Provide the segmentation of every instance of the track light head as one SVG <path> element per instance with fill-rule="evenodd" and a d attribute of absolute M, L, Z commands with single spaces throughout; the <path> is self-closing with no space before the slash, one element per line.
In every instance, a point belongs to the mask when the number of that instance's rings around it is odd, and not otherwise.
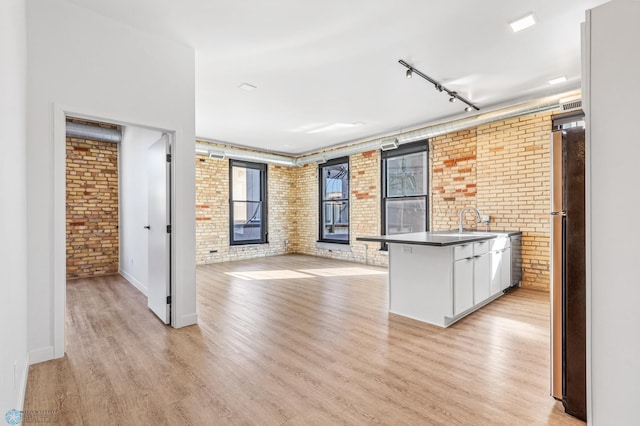
<path fill-rule="evenodd" d="M 449 97 L 449 103 L 455 103 L 458 99 L 468 107 L 463 109 L 467 112 L 475 110 L 479 111 L 481 109 L 475 105 L 463 96 L 459 95 L 456 91 L 452 91 L 442 85 L 441 83 L 426 75 L 422 72 L 401 59 L 398 61 L 401 65 L 407 68 L 405 75 L 407 79 L 412 78 L 414 72 L 420 77 L 431 83 L 438 92 L 445 92 Z"/>

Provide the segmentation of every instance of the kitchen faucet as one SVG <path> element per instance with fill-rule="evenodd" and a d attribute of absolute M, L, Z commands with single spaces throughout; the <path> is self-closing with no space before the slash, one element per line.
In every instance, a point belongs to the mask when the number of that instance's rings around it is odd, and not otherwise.
<path fill-rule="evenodd" d="M 463 224 L 464 217 L 464 213 L 468 210 L 473 210 L 476 214 L 476 223 L 481 221 L 481 217 L 480 213 L 477 208 L 470 206 L 469 206 L 462 209 L 459 216 L 459 232 L 462 233 L 464 229 L 464 222 Z"/>

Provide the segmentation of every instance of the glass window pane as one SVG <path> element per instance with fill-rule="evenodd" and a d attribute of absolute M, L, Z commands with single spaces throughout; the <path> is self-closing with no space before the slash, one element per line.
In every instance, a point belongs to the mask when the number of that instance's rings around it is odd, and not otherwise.
<path fill-rule="evenodd" d="M 332 240 L 348 241 L 349 235 L 349 210 L 348 201 L 328 201 L 323 203 L 322 234 L 322 238 Z"/>
<path fill-rule="evenodd" d="M 328 166 L 322 168 L 323 178 L 323 200 L 344 199 L 348 199 L 349 191 L 349 187 L 348 164 L 344 163 Z"/>
<path fill-rule="evenodd" d="M 235 201 L 233 204 L 233 240 L 236 241 L 257 240 L 261 240 L 262 236 L 261 227 L 261 203 L 257 202 L 241 202 Z"/>
<path fill-rule="evenodd" d="M 233 185 L 233 195 L 232 193 L 233 200 L 260 201 L 260 170 L 249 168 L 234 166 L 232 179 Z"/>
<path fill-rule="evenodd" d="M 428 190 L 427 183 L 427 152 L 419 152 L 402 156 L 389 158 L 386 161 L 386 167 L 387 197 L 426 195 Z"/>
<path fill-rule="evenodd" d="M 398 200 L 386 200 L 386 235 L 390 235 L 402 233 L 419 232 L 426 231 L 426 203 L 424 199 L 418 200 L 410 199 Z"/>

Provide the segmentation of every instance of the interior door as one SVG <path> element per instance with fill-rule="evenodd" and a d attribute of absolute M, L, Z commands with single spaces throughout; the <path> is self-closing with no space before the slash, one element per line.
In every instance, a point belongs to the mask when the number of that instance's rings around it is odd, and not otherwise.
<path fill-rule="evenodd" d="M 148 307 L 166 324 L 170 324 L 170 293 L 171 289 L 170 280 L 171 275 L 170 270 L 171 261 L 170 204 L 171 195 L 170 190 L 171 171 L 170 164 L 170 147 L 169 136 L 165 134 L 148 149 L 147 156 L 148 186 L 148 267 Z"/>
<path fill-rule="evenodd" d="M 562 400 L 562 277 L 563 217 L 563 181 L 562 177 L 563 169 L 563 155 L 562 151 L 563 139 L 562 130 L 552 131 L 551 144 L 551 253 L 551 357 L 552 362 L 551 369 L 551 395 L 558 400 Z"/>

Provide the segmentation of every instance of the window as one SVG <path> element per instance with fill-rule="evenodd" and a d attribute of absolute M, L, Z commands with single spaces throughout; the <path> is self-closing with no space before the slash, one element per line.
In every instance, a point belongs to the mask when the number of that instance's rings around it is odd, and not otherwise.
<path fill-rule="evenodd" d="M 320 222 L 319 241 L 324 242 L 349 244 L 349 161 L 347 157 L 332 160 L 319 166 L 320 196 Z"/>
<path fill-rule="evenodd" d="M 230 160 L 230 245 L 237 245 L 263 243 L 267 243 L 266 200 L 266 165 L 241 161 Z"/>
<path fill-rule="evenodd" d="M 426 140 L 414 143 L 403 145 L 396 150 L 382 151 L 382 235 L 388 235 L 428 231 L 428 145 Z"/>

